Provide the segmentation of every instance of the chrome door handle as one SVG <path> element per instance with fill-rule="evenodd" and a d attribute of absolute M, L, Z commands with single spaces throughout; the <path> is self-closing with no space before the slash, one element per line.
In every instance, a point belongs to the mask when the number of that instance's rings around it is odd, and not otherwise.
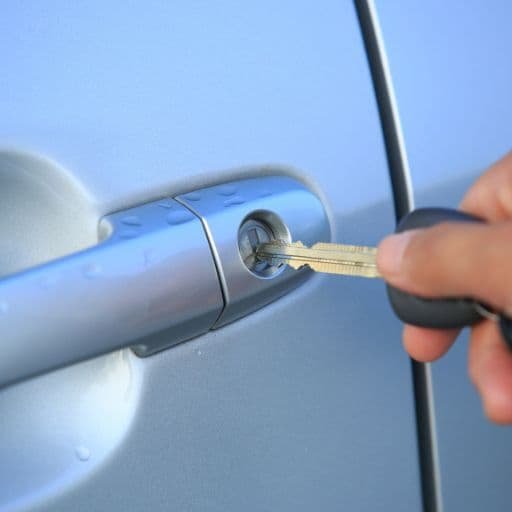
<path fill-rule="evenodd" d="M 329 225 L 321 201 L 303 184 L 289 177 L 273 176 L 248 179 L 203 189 L 171 199 L 156 201 L 109 215 L 100 221 L 100 242 L 97 246 L 9 276 L 0 280 L 0 387 L 49 370 L 124 347 L 132 347 L 137 355 L 146 356 L 236 320 L 280 297 L 304 281 L 308 274 L 287 269 L 260 268 L 249 263 L 251 230 L 271 236 L 302 241 L 307 244 L 330 239 Z"/>
<path fill-rule="evenodd" d="M 0 386 L 74 362 L 82 360 L 123 347 L 137 344 L 138 353 L 145 355 L 208 331 L 217 319 L 223 307 L 222 293 L 208 242 L 199 219 L 175 200 L 164 199 L 110 215 L 101 220 L 101 230 L 106 239 L 97 246 L 19 273 L 0 280 Z M 153 336 L 164 331 L 168 336 Z"/>

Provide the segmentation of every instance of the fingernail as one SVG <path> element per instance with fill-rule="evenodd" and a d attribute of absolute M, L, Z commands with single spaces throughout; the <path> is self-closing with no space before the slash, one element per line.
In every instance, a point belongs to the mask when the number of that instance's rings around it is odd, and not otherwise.
<path fill-rule="evenodd" d="M 414 229 L 403 233 L 391 235 L 387 237 L 379 244 L 377 254 L 377 265 L 379 272 L 385 276 L 389 276 L 399 274 L 402 266 L 403 255 L 410 241 L 415 233 Z"/>

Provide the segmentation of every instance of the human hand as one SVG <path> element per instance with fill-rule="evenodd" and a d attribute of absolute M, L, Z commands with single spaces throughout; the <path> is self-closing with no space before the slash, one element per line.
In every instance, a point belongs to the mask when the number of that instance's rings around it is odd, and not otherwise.
<path fill-rule="evenodd" d="M 512 151 L 484 173 L 468 191 L 460 206 L 461 210 L 485 219 L 488 223 L 443 223 L 427 229 L 408 231 L 385 238 L 378 247 L 377 264 L 380 272 L 390 284 L 405 291 L 424 297 L 470 297 L 512 317 Z M 468 368 L 470 377 L 482 398 L 484 409 L 488 417 L 497 423 L 506 424 L 512 423 L 512 353 L 505 344 L 495 322 L 485 319 L 472 328 L 469 350 Z M 405 348 L 411 357 L 423 362 L 436 360 L 447 352 L 457 337 L 459 330 L 435 330 L 405 325 L 403 339 Z"/>

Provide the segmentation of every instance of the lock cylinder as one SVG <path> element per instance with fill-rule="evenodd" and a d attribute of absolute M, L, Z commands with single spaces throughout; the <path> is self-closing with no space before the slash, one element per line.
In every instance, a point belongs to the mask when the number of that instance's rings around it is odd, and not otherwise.
<path fill-rule="evenodd" d="M 277 265 L 272 265 L 265 261 L 259 260 L 256 255 L 257 248 L 260 244 L 276 240 L 291 241 L 290 233 L 280 218 L 274 213 L 267 211 L 256 211 L 245 218 L 241 224 L 238 233 L 238 246 L 241 258 L 247 269 L 260 278 L 271 278 L 276 276 L 284 270 L 285 265 L 281 264 Z"/>

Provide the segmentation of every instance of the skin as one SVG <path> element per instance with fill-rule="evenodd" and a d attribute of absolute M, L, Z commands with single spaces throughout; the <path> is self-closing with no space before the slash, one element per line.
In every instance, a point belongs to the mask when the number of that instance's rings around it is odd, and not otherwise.
<path fill-rule="evenodd" d="M 427 229 L 415 230 L 385 238 L 378 247 L 377 264 L 380 272 L 389 283 L 404 290 L 425 297 L 448 297 L 461 296 L 474 298 L 512 316 L 512 151 L 481 176 L 467 192 L 459 208 L 485 219 L 489 223 L 481 225 L 445 223 Z M 469 375 L 481 397 L 484 410 L 489 419 L 499 424 L 512 424 L 512 354 L 503 341 L 496 324 L 488 319 L 472 327 L 469 347 L 468 366 Z M 443 356 L 451 347 L 458 335 L 458 330 L 433 330 L 406 325 L 403 334 L 404 347 L 411 357 L 422 362 L 433 361 Z"/>

